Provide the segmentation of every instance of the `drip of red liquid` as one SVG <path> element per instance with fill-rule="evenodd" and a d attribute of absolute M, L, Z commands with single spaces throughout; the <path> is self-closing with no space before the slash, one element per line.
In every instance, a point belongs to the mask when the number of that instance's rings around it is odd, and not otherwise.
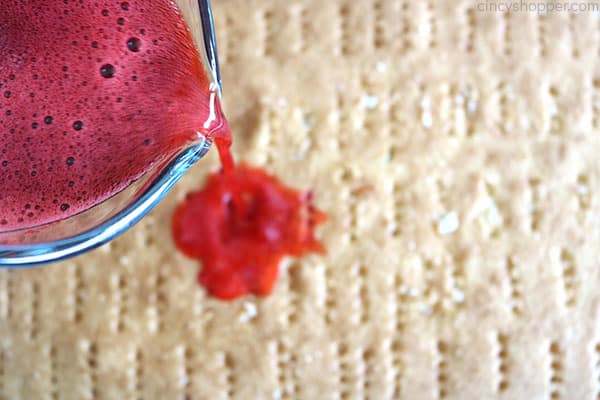
<path fill-rule="evenodd" d="M 226 124 L 215 141 L 223 169 L 209 176 L 203 189 L 189 194 L 175 211 L 172 228 L 177 247 L 187 256 L 201 260 L 203 264 L 199 276 L 199 282 L 214 296 L 228 301 L 250 293 L 264 297 L 272 292 L 278 275 L 279 264 L 285 255 L 300 256 L 310 252 L 323 253 L 324 248 L 314 235 L 314 228 L 326 220 L 326 215 L 313 206 L 311 192 L 300 192 L 286 186 L 264 170 L 243 164 L 236 165 L 230 152 L 231 140 Z"/>

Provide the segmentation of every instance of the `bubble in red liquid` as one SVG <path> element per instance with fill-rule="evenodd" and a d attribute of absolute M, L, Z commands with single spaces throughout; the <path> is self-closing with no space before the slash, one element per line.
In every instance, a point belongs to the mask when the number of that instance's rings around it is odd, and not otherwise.
<path fill-rule="evenodd" d="M 128 49 L 133 52 L 137 52 L 140 51 L 141 45 L 141 41 L 139 38 L 133 37 L 129 39 L 128 38 L 127 45 Z"/>
<path fill-rule="evenodd" d="M 209 84 L 190 34 L 176 5 L 172 0 L 89 1 L 29 0 L 25 1 L 0 1 L 0 189 L 0 232 L 28 228 L 74 215 L 110 197 L 181 149 L 186 144 L 197 139 L 198 133 L 209 135 L 214 126 L 203 127 L 210 114 L 210 95 Z M 161 43 L 147 49 L 145 41 Z M 26 203 L 40 206 L 25 211 Z M 219 111 L 214 124 L 218 124 L 222 117 Z"/>
<path fill-rule="evenodd" d="M 100 69 L 100 73 L 102 77 L 107 78 L 111 78 L 115 76 L 116 70 L 114 66 L 110 64 L 104 64 Z"/>
<path fill-rule="evenodd" d="M 73 129 L 77 131 L 81 130 L 83 127 L 83 122 L 81 121 L 75 121 L 73 124 Z"/>

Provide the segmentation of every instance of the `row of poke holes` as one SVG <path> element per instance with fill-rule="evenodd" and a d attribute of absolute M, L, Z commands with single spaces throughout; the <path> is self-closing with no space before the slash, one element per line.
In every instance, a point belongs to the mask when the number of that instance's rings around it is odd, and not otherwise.
<path fill-rule="evenodd" d="M 454 259 L 453 265 L 451 269 L 451 282 L 452 284 L 450 296 L 451 296 L 452 304 L 455 306 L 462 304 L 464 300 L 464 294 L 466 290 L 467 281 L 465 267 L 465 260 L 461 257 L 456 256 Z"/>
<path fill-rule="evenodd" d="M 230 15 L 226 15 L 223 24 L 222 28 L 216 30 L 222 34 L 223 41 L 219 40 L 219 44 L 223 43 L 219 48 L 219 54 L 221 61 L 224 65 L 235 62 L 236 56 L 235 51 L 237 44 L 241 41 L 235 30 L 235 23 L 233 19 Z"/>
<path fill-rule="evenodd" d="M 86 288 L 85 283 L 83 279 L 82 266 L 77 264 L 74 268 L 74 279 L 73 302 L 74 305 L 73 320 L 76 324 L 77 323 L 81 322 L 83 318 L 83 311 L 84 293 Z"/>
<path fill-rule="evenodd" d="M 579 41 L 577 39 L 575 31 L 576 30 L 577 22 L 576 18 L 577 14 L 575 13 L 569 13 L 569 30 L 571 38 L 571 56 L 575 59 L 579 59 L 580 53 L 578 46 Z"/>
<path fill-rule="evenodd" d="M 300 299 L 303 293 L 302 280 L 302 265 L 297 262 L 291 265 L 288 269 L 288 280 L 289 288 L 288 286 L 289 298 L 289 306 L 287 314 L 287 320 L 288 324 L 292 324 L 297 322 L 299 305 Z"/>
<path fill-rule="evenodd" d="M 267 120 L 267 143 L 265 144 L 266 150 L 266 161 L 267 165 L 272 165 L 276 158 L 277 148 L 278 143 L 277 139 L 278 135 L 275 133 L 281 131 L 281 121 L 278 117 L 275 111 L 269 110 L 266 116 Z"/>
<path fill-rule="evenodd" d="M 230 399 L 235 398 L 236 392 L 236 386 L 235 363 L 231 354 L 227 352 L 219 354 L 220 365 L 219 366 L 224 372 L 223 378 L 225 386 L 225 398 Z"/>
<path fill-rule="evenodd" d="M 373 35 L 373 49 L 379 49 L 384 48 L 390 41 L 386 34 L 385 13 L 383 1 L 375 1 L 373 4 Z M 349 7 L 346 5 L 342 5 L 339 11 L 339 31 L 338 40 L 340 44 L 338 53 L 344 55 L 348 55 L 352 53 L 349 46 L 351 42 L 349 39 L 351 32 L 346 28 L 350 25 L 346 21 L 349 17 Z M 401 32 L 402 40 L 401 50 L 407 50 L 413 48 L 411 33 L 413 29 L 411 22 L 411 12 L 409 2 L 404 1 L 401 8 L 402 30 Z M 428 34 L 427 45 L 428 50 L 437 46 L 436 38 L 437 34 L 437 26 L 435 22 L 434 1 L 429 1 L 426 6 Z"/>
<path fill-rule="evenodd" d="M 350 6 L 346 4 L 342 4 L 339 9 L 339 17 L 338 15 L 339 24 L 338 31 L 339 29 L 338 39 L 339 45 L 337 46 L 338 50 L 337 53 L 345 56 L 350 54 L 351 50 L 350 46 L 352 42 L 351 35 L 352 34 L 348 20 L 350 16 Z"/>
<path fill-rule="evenodd" d="M 353 46 L 356 41 L 351 38 L 354 33 L 350 30 L 351 4 L 342 4 L 338 9 L 337 46 L 333 46 L 335 53 L 345 56 L 352 54 L 354 50 Z M 262 32 L 259 48 L 259 56 L 271 56 L 275 54 L 276 40 L 276 29 L 273 19 L 275 13 L 271 10 L 264 10 L 259 13 L 259 19 Z M 287 10 L 286 22 L 291 20 L 293 25 L 298 27 L 295 41 L 289 48 L 296 52 L 302 52 L 306 50 L 309 42 L 309 24 L 305 9 L 301 8 Z M 380 0 L 375 0 L 373 4 L 372 33 L 374 50 L 383 48 L 390 43 L 386 35 L 386 30 L 384 2 Z M 402 49 L 406 50 L 413 47 L 411 34 L 416 27 L 412 27 L 410 18 L 411 12 L 409 2 L 404 1 L 400 10 L 402 22 Z M 473 52 L 475 39 L 478 28 L 475 8 L 469 6 L 466 10 L 467 33 L 464 43 L 460 46 L 467 52 Z M 513 14 L 509 12 L 504 12 L 501 17 L 503 22 L 502 53 L 508 57 L 513 54 Z M 225 21 L 226 39 L 224 61 L 231 62 L 234 58 L 234 51 L 241 38 L 237 35 L 233 35 L 234 23 L 233 19 L 228 16 Z M 437 46 L 436 38 L 438 34 L 433 1 L 428 1 L 426 6 L 427 22 L 429 29 L 427 48 L 431 49 Z M 545 26 L 548 17 L 544 15 L 537 15 L 537 52 L 540 57 L 546 57 L 548 46 Z M 571 54 L 574 59 L 580 58 L 580 52 L 575 35 L 575 29 L 577 22 L 575 13 L 571 13 L 569 17 L 569 29 L 572 39 Z"/>
<path fill-rule="evenodd" d="M 402 123 L 399 116 L 403 115 L 401 102 L 397 100 L 392 100 L 392 94 L 401 92 L 399 88 L 393 86 L 389 93 L 388 99 L 390 99 L 389 107 L 389 111 L 387 115 L 389 119 L 389 128 L 390 146 L 388 150 L 387 158 L 389 161 L 390 165 L 393 165 L 395 160 L 398 158 L 399 148 L 398 142 L 403 132 Z"/>
<path fill-rule="evenodd" d="M 451 135 L 472 136 L 475 134 L 478 105 L 486 100 L 480 99 L 471 90 L 459 92 L 457 84 L 450 84 L 444 94 L 450 103 L 452 115 L 447 118 L 452 118 L 452 125 L 447 134 Z M 546 132 L 553 135 L 564 134 L 564 117 L 560 108 L 561 93 L 555 85 L 548 85 L 544 95 L 547 100 L 545 116 Z M 510 104 L 515 95 L 513 86 L 505 81 L 499 81 L 496 87 L 499 114 L 498 119 L 503 134 L 510 134 L 514 127 L 511 121 Z M 425 85 L 419 85 L 420 101 L 418 105 L 419 117 L 424 128 L 431 128 L 435 118 L 441 118 L 432 113 L 432 105 Z M 592 127 L 596 128 L 600 127 L 600 79 L 594 79 L 593 84 L 592 95 L 590 99 L 592 103 Z M 335 110 L 340 113 L 339 120 L 344 116 L 344 112 L 347 105 L 339 94 Z M 387 110 L 382 110 L 384 115 L 378 115 L 375 122 L 382 118 L 393 119 L 395 114 L 394 105 Z M 370 129 L 374 123 L 367 115 L 364 122 L 365 128 Z M 391 144 L 388 153 L 388 158 L 393 159 L 395 155 L 395 147 Z M 389 135 L 394 136 L 397 132 L 392 127 Z M 341 142 L 339 146 L 342 151 L 345 146 Z M 460 115 L 454 111 L 461 111 Z M 338 121 L 338 125 L 342 122 Z"/>
<path fill-rule="evenodd" d="M 35 281 L 32 282 L 30 282 L 30 301 L 31 301 L 28 325 L 29 327 L 28 332 L 28 336 L 30 340 L 36 339 L 39 329 L 39 322 L 40 290 L 39 283 Z"/>
<path fill-rule="evenodd" d="M 339 179 L 345 188 L 345 200 L 344 202 L 348 208 L 344 214 L 347 216 L 347 225 L 346 227 L 347 233 L 346 237 L 352 244 L 358 240 L 357 230 L 358 220 L 358 213 L 357 206 L 358 200 L 356 194 L 349 188 L 355 181 L 355 177 L 353 172 L 349 167 L 345 167 L 340 172 Z"/>
<path fill-rule="evenodd" d="M 431 259 L 427 259 L 423 261 L 423 280 L 424 282 L 423 299 L 428 306 L 426 309 L 430 313 L 429 307 L 438 308 L 440 300 L 436 292 L 436 278 L 435 271 L 440 270 L 440 266 L 436 265 Z"/>
<path fill-rule="evenodd" d="M 496 336 L 496 343 L 497 351 L 495 355 L 497 362 L 497 392 L 503 392 L 507 390 L 509 386 L 509 382 L 507 378 L 507 375 L 509 371 L 508 348 L 508 339 L 507 335 L 499 332 Z"/>
<path fill-rule="evenodd" d="M 374 38 L 373 42 L 375 49 L 379 49 L 385 47 L 387 43 L 387 39 L 385 35 L 384 22 L 385 12 L 384 8 L 384 4 L 385 4 L 383 0 L 376 0 L 373 2 L 374 16 Z"/>
<path fill-rule="evenodd" d="M 259 13 L 260 25 L 262 32 L 262 37 L 260 41 L 259 54 L 262 56 L 267 56 L 272 54 L 272 50 L 274 46 L 275 34 L 273 30 L 273 14 L 271 10 L 266 10 Z"/>
<path fill-rule="evenodd" d="M 435 193 L 436 193 L 438 197 L 439 203 L 445 206 L 446 204 L 450 204 L 449 195 L 451 191 L 447 182 L 446 182 L 441 178 L 437 178 L 435 181 Z"/>
<path fill-rule="evenodd" d="M 86 368 L 88 387 L 90 398 L 99 398 L 100 390 L 98 383 L 98 357 L 99 351 L 96 343 L 92 341 L 84 341 L 82 344 L 82 352 Z M 141 349 L 136 347 L 133 351 L 131 356 L 132 368 L 130 378 L 132 394 L 132 398 L 137 399 L 143 399 L 142 395 L 144 375 L 144 358 Z M 194 397 L 191 391 L 191 378 L 194 373 L 192 366 L 195 355 L 192 349 L 188 346 L 183 346 L 178 349 L 182 358 L 183 376 L 182 383 L 183 399 L 190 399 Z M 221 364 L 220 366 L 224 373 L 223 380 L 226 398 L 230 399 L 234 397 L 235 378 L 234 373 L 234 365 L 232 357 L 226 353 L 220 353 Z M 48 350 L 48 356 L 50 360 L 51 399 L 58 399 L 57 357 L 55 345 L 51 345 Z M 2 392 L 2 388 L 4 372 L 4 352 L 0 351 L 0 395 Z"/>
<path fill-rule="evenodd" d="M 594 352 L 594 356 L 595 358 L 593 366 L 592 366 L 594 371 L 596 383 L 596 393 L 595 398 L 596 400 L 600 400 L 600 343 L 596 343 L 593 350 Z"/>
<path fill-rule="evenodd" d="M 39 312 L 40 302 L 39 298 L 40 294 L 39 283 L 33 281 L 28 283 L 26 288 L 27 294 L 27 298 L 30 300 L 28 310 L 23 315 L 23 319 L 25 327 L 24 334 L 27 339 L 32 340 L 37 337 L 39 330 Z M 6 320 L 13 318 L 13 307 L 15 292 L 12 274 L 7 271 L 5 281 L 5 300 L 0 305 L 4 305 L 2 310 Z"/>
<path fill-rule="evenodd" d="M 127 283 L 124 275 L 119 273 L 115 274 L 111 283 L 115 306 L 115 317 L 113 323 L 113 330 L 116 332 L 122 332 L 125 328 L 124 322 L 127 311 L 127 304 L 128 300 L 127 295 Z"/>
<path fill-rule="evenodd" d="M 448 345 L 443 341 L 438 341 L 436 347 L 438 359 L 437 362 L 437 372 L 436 376 L 437 386 L 437 399 L 442 400 L 448 398 L 448 365 L 447 361 L 448 351 Z"/>
<path fill-rule="evenodd" d="M 512 29 L 511 25 L 512 13 L 510 11 L 503 13 L 504 23 L 504 55 L 509 57 L 512 53 Z"/>
<path fill-rule="evenodd" d="M 288 399 L 298 398 L 302 395 L 299 392 L 301 386 L 296 385 L 294 372 L 298 362 L 296 355 L 290 351 L 289 346 L 282 341 L 278 341 L 276 345 L 277 361 L 277 375 L 279 396 L 277 397 Z"/>
<path fill-rule="evenodd" d="M 561 279 L 563 287 L 563 291 L 565 296 L 565 304 L 568 308 L 574 306 L 576 301 L 576 270 L 575 257 L 571 252 L 564 248 L 563 248 L 560 255 L 561 273 Z"/>
<path fill-rule="evenodd" d="M 128 304 L 127 286 L 127 282 L 124 276 L 121 276 L 119 280 L 119 292 L 121 293 L 121 297 L 119 305 L 120 305 L 119 316 L 117 327 L 118 332 L 122 332 L 125 328 L 125 318 L 128 312 L 127 304 Z"/>
<path fill-rule="evenodd" d="M 543 215 L 541 204 L 541 179 L 533 177 L 529 179 L 530 195 L 531 213 L 530 230 L 533 232 L 539 232 L 541 222 Z"/>
<path fill-rule="evenodd" d="M 496 89 L 499 94 L 499 101 L 498 99 L 499 107 L 499 115 L 502 126 L 504 133 L 508 133 L 511 129 L 510 122 L 508 121 L 509 113 L 508 106 L 510 89 L 506 82 L 500 81 L 498 84 Z"/>
<path fill-rule="evenodd" d="M 455 309 L 462 306 L 465 300 L 465 295 L 467 282 L 464 261 L 459 257 L 455 257 L 448 267 L 440 261 L 428 259 L 423 260 L 423 282 L 422 301 L 419 311 L 424 314 L 428 314 L 435 311 L 440 312 L 451 309 Z"/>
<path fill-rule="evenodd" d="M 393 331 L 392 340 L 390 344 L 392 357 L 393 379 L 393 390 L 392 388 L 393 398 L 400 398 L 402 388 L 401 383 L 403 371 L 402 361 L 401 360 L 400 355 L 403 350 L 402 337 L 405 327 L 405 309 L 403 306 L 406 302 L 406 297 L 403 293 L 404 287 L 402 276 L 399 270 L 397 271 L 394 277 L 394 285 L 393 289 L 394 296 L 392 299 L 394 306 L 393 325 Z"/>
<path fill-rule="evenodd" d="M 6 357 L 7 359 L 6 351 L 1 346 L 0 348 L 0 398 L 3 398 L 5 391 L 6 367 Z"/>
<path fill-rule="evenodd" d="M 342 399 L 347 399 L 351 397 L 352 391 L 361 398 L 368 398 L 370 390 L 372 386 L 372 376 L 375 356 L 374 351 L 370 348 L 358 347 L 360 348 L 353 348 L 351 352 L 346 350 L 346 358 L 352 358 L 352 361 L 344 363 L 346 370 L 345 377 L 343 380 L 344 387 L 342 391 Z M 356 391 L 351 389 L 356 387 Z"/>
<path fill-rule="evenodd" d="M 429 0 L 427 3 L 427 13 L 428 17 L 429 33 L 428 46 L 431 50 L 437 46 L 436 38 L 437 34 L 437 25 L 435 21 L 434 14 L 434 4 L 435 4 L 433 0 Z"/>
<path fill-rule="evenodd" d="M 136 400 L 142 400 L 142 392 L 144 376 L 144 357 L 141 348 L 135 346 L 130 356 L 131 360 L 132 366 L 130 374 L 131 385 L 130 385 L 132 392 L 132 398 Z"/>
<path fill-rule="evenodd" d="M 508 336 L 502 333 L 497 333 L 495 337 L 495 351 L 493 356 L 496 360 L 497 367 L 496 374 L 496 390 L 501 393 L 506 391 L 509 387 L 509 383 L 507 376 L 510 368 L 508 354 Z M 441 400 L 449 397 L 448 373 L 450 370 L 448 363 L 449 348 L 447 343 L 442 340 L 438 340 L 436 345 L 437 363 L 437 372 L 436 376 L 437 384 L 437 398 Z M 556 342 L 552 342 L 550 347 L 551 355 L 551 384 L 555 385 L 561 382 L 561 377 L 562 366 L 560 358 L 560 350 Z"/>
<path fill-rule="evenodd" d="M 344 153 L 347 145 L 346 139 L 346 135 L 343 135 L 342 132 L 348 131 L 350 123 L 349 116 L 349 106 L 347 98 L 338 90 L 336 90 L 335 95 L 334 113 L 337 117 L 335 123 L 338 134 L 335 135 L 335 139 L 337 140 L 337 148 L 340 153 Z"/>
<path fill-rule="evenodd" d="M 353 302 L 351 307 L 355 310 L 351 314 L 351 319 L 354 324 L 359 325 L 366 325 L 369 321 L 369 314 L 370 306 L 367 282 L 368 282 L 368 272 L 365 264 L 361 262 L 357 262 L 352 265 L 350 272 L 354 278 L 353 281 L 356 282 L 351 289 Z M 332 297 L 335 293 L 330 293 Z"/>
<path fill-rule="evenodd" d="M 549 397 L 552 400 L 556 400 L 562 397 L 563 371 L 563 352 L 558 342 L 553 340 L 549 345 L 550 365 L 550 373 L 549 386 L 550 390 Z"/>
<path fill-rule="evenodd" d="M 411 27 L 411 22 L 409 5 L 409 1 L 403 1 L 401 10 L 402 14 L 402 29 L 401 36 L 403 37 L 402 44 L 402 49 L 406 51 L 413 47 L 412 42 L 410 37 Z"/>
<path fill-rule="evenodd" d="M 537 41 L 536 52 L 539 57 L 545 58 L 548 54 L 548 41 L 546 27 L 549 16 L 542 14 L 537 14 Z M 513 39 L 512 24 L 513 15 L 510 11 L 503 13 L 503 28 L 504 32 L 503 43 L 503 54 L 509 57 L 512 53 L 512 43 Z M 571 54 L 572 58 L 576 59 L 580 58 L 580 51 L 578 47 L 578 42 L 575 31 L 577 24 L 577 13 L 569 13 L 569 19 L 568 26 L 571 38 Z M 476 26 L 475 13 L 473 8 L 467 9 L 469 28 L 470 26 L 466 47 L 467 51 L 472 51 L 473 47 L 472 36 Z"/>
<path fill-rule="evenodd" d="M 468 29 L 466 39 L 465 50 L 469 53 L 473 52 L 474 48 L 474 43 L 477 26 L 476 13 L 474 7 L 469 7 L 466 11 L 466 16 Z"/>
<path fill-rule="evenodd" d="M 59 389 L 58 374 L 57 351 L 56 346 L 51 342 L 47 351 L 47 355 L 49 360 L 50 368 L 50 395 L 52 400 L 55 400 L 59 398 Z"/>
<path fill-rule="evenodd" d="M 547 42 L 545 26 L 546 25 L 547 17 L 544 15 L 538 15 L 538 48 L 539 48 L 538 52 L 540 57 L 547 57 L 547 46 L 548 48 Z"/>
<path fill-rule="evenodd" d="M 589 177 L 585 174 L 582 173 L 577 176 L 576 184 L 577 198 L 579 213 L 579 218 L 581 222 L 582 222 L 591 205 L 591 197 L 589 185 Z"/>
<path fill-rule="evenodd" d="M 451 108 L 453 112 L 451 129 L 449 133 L 450 135 L 463 136 L 469 137 L 474 135 L 475 131 L 474 120 L 478 107 L 478 98 L 470 90 L 463 91 L 459 91 L 457 84 L 451 84 L 449 87 L 449 98 L 452 105 Z"/>
<path fill-rule="evenodd" d="M 3 302 L 2 301 L 3 306 L 0 310 L 4 316 L 7 320 L 12 318 L 13 314 L 14 292 L 14 285 L 13 280 L 14 272 L 6 270 L 0 272 L 0 278 L 0 282 L 4 281 L 4 290 L 5 296 Z"/>
<path fill-rule="evenodd" d="M 450 266 L 446 266 L 440 262 L 425 258 L 422 262 L 423 267 L 422 272 L 422 290 L 411 289 L 411 292 L 407 292 L 405 288 L 398 289 L 398 300 L 399 304 L 404 304 L 408 302 L 414 303 L 419 305 L 419 312 L 425 316 L 433 312 L 441 312 L 461 306 L 465 300 L 466 282 L 466 272 L 463 265 L 464 261 L 455 258 Z M 398 314 L 399 319 L 402 314 Z"/>
<path fill-rule="evenodd" d="M 549 132 L 552 134 L 558 134 L 562 133 L 563 127 L 562 121 L 560 117 L 560 111 L 558 108 L 558 103 L 559 93 L 558 89 L 554 86 L 549 86 L 548 92 L 551 104 L 550 105 L 550 119 Z"/>
<path fill-rule="evenodd" d="M 361 360 L 361 364 L 364 365 L 363 372 L 364 377 L 362 381 L 363 392 L 368 398 L 370 390 L 372 386 L 372 378 L 375 371 L 376 362 L 375 358 L 375 354 L 373 350 L 369 348 L 361 349 L 360 356 Z"/>
<path fill-rule="evenodd" d="M 497 185 L 486 181 L 485 184 L 485 190 L 488 197 L 493 203 L 497 208 L 498 200 L 497 196 L 498 190 Z M 494 227 L 489 234 L 491 238 L 497 238 L 501 235 L 501 231 L 502 221 L 498 226 Z"/>
<path fill-rule="evenodd" d="M 384 11 L 382 1 L 374 1 L 373 6 L 374 19 L 373 38 L 373 48 L 378 49 L 384 47 L 387 42 L 385 38 Z M 351 33 L 348 29 L 349 7 L 343 4 L 339 10 L 339 27 L 340 33 L 338 37 L 340 43 L 339 47 L 341 55 L 347 55 L 351 54 L 349 37 Z M 507 56 L 512 55 L 513 29 L 512 24 L 514 15 L 510 12 L 502 13 L 503 23 L 503 47 L 502 52 Z M 474 41 L 476 34 L 477 26 L 476 11 L 472 6 L 466 9 L 466 19 L 468 28 L 465 43 L 463 47 L 467 52 L 472 52 L 474 48 Z M 546 57 L 548 47 L 545 27 L 548 16 L 540 14 L 537 18 L 537 31 L 538 41 L 537 52 L 540 57 Z M 401 33 L 404 39 L 403 47 L 405 50 L 413 47 L 410 37 L 412 29 L 408 16 L 410 11 L 408 2 L 403 2 L 401 11 L 403 19 L 403 29 Z M 436 40 L 437 30 L 434 17 L 434 3 L 430 0 L 427 4 L 427 10 L 429 30 L 428 48 L 436 48 Z M 575 60 L 581 56 L 577 43 L 575 31 L 577 23 L 577 15 L 572 12 L 569 16 L 569 29 L 571 36 L 571 55 Z"/>
<path fill-rule="evenodd" d="M 336 394 L 340 400 L 346 400 L 352 397 L 356 393 L 356 389 L 360 390 L 359 397 L 365 398 L 372 385 L 371 376 L 374 360 L 374 353 L 372 349 L 368 348 L 352 348 L 343 341 L 338 343 L 333 344 L 335 363 L 339 378 L 338 384 L 339 390 Z M 353 357 L 353 361 L 348 359 Z"/>
<path fill-rule="evenodd" d="M 87 376 L 89 383 L 89 393 L 91 398 L 97 399 L 99 394 L 99 390 L 97 380 L 98 358 L 98 349 L 96 343 L 92 341 L 92 342 L 85 341 L 83 344 L 84 355 L 87 368 Z"/>
<path fill-rule="evenodd" d="M 9 308 L 8 299 L 8 272 L 8 270 L 0 271 L 0 320 L 8 320 L 8 306 Z"/>
<path fill-rule="evenodd" d="M 370 304 L 367 285 L 368 279 L 368 270 L 363 262 L 358 265 L 358 280 L 357 278 L 358 286 L 358 294 L 357 298 L 359 299 L 359 324 L 365 325 L 369 322 Z"/>
<path fill-rule="evenodd" d="M 335 400 L 341 400 L 349 394 L 344 387 L 344 385 L 347 380 L 345 376 L 345 367 L 343 359 L 346 349 L 344 343 L 332 343 L 332 351 L 334 360 L 334 368 L 338 379 L 337 383 L 337 387 L 340 388 L 340 391 L 335 393 Z"/>
<path fill-rule="evenodd" d="M 277 28 L 275 19 L 276 15 L 273 10 L 262 10 L 257 12 L 256 16 L 260 30 L 259 43 L 257 47 L 257 54 L 261 57 L 270 57 L 277 53 Z M 296 27 L 296 36 L 292 43 L 286 43 L 286 49 L 290 49 L 295 53 L 301 53 L 305 51 L 310 41 L 310 23 L 306 8 L 298 6 L 286 10 L 287 15 L 285 19 L 281 19 Z M 223 27 L 225 43 L 224 42 L 223 63 L 230 63 L 235 61 L 237 57 L 236 50 L 240 45 L 240 41 L 245 39 L 236 29 L 236 23 L 232 16 L 228 15 L 225 18 Z"/>
<path fill-rule="evenodd" d="M 166 312 L 167 305 L 166 282 L 166 276 L 165 272 L 161 269 L 156 276 L 155 285 L 156 301 L 155 305 L 156 311 L 156 320 L 152 323 L 156 330 L 156 332 L 163 332 L 165 328 L 164 319 L 163 317 Z"/>
<path fill-rule="evenodd" d="M 291 44 L 288 44 L 290 49 L 296 53 L 301 53 L 305 51 L 310 38 L 310 24 L 306 7 L 299 5 L 288 10 L 285 21 L 289 21 L 291 25 L 296 27 L 296 37 Z M 263 31 L 263 37 L 261 41 L 260 52 L 261 56 L 272 56 L 275 52 L 277 41 L 276 42 L 277 35 L 275 23 L 273 20 L 274 16 L 273 11 L 267 10 L 260 13 L 261 24 Z"/>
<path fill-rule="evenodd" d="M 600 128 L 600 78 L 594 78 L 592 82 L 592 94 L 591 98 L 592 106 L 592 128 L 596 129 Z"/>
<path fill-rule="evenodd" d="M 501 393 L 506 391 L 509 387 L 509 383 L 507 379 L 507 375 L 509 370 L 508 355 L 508 336 L 498 332 L 496 336 L 496 346 L 497 350 L 494 355 L 497 359 L 497 383 L 496 390 Z M 441 400 L 449 397 L 448 375 L 449 369 L 447 360 L 449 351 L 447 343 L 440 339 L 437 343 L 437 398 Z M 556 363 L 551 364 L 556 366 Z"/>
<path fill-rule="evenodd" d="M 296 9 L 292 10 L 292 15 L 290 15 L 290 19 L 297 21 L 298 30 L 300 33 L 297 40 L 297 44 L 294 48 L 295 51 L 301 53 L 305 52 L 307 50 L 310 37 L 310 25 L 309 20 L 308 13 L 306 8 L 302 6 L 298 6 Z"/>
<path fill-rule="evenodd" d="M 316 144 L 318 135 L 316 130 L 317 120 L 315 113 L 308 111 L 301 113 L 301 129 L 305 134 L 306 136 L 298 152 L 298 159 L 303 159 L 309 154 L 313 153 L 316 149 Z"/>
<path fill-rule="evenodd" d="M 403 220 L 404 220 L 402 212 L 405 206 L 405 203 L 401 195 L 402 189 L 400 183 L 395 179 L 392 184 L 392 188 L 391 199 L 393 199 L 391 220 L 390 222 L 388 231 L 392 237 L 398 237 L 402 232 Z"/>
<path fill-rule="evenodd" d="M 182 345 L 176 349 L 181 360 L 181 377 L 180 382 L 182 394 L 184 400 L 190 400 L 193 398 L 192 387 L 192 378 L 194 374 L 193 366 L 193 362 L 195 357 L 195 352 L 191 346 Z"/>
<path fill-rule="evenodd" d="M 337 292 L 333 283 L 335 281 L 333 273 L 333 269 L 330 265 L 325 268 L 325 280 L 326 284 L 325 299 L 325 321 L 327 325 L 331 325 L 335 323 L 335 311 L 337 307 Z"/>
<path fill-rule="evenodd" d="M 183 345 L 175 349 L 176 353 L 180 359 L 181 367 L 181 371 L 180 388 L 183 399 L 188 400 L 196 398 L 192 384 L 192 379 L 195 373 L 193 365 L 197 355 L 191 346 Z M 222 371 L 220 382 L 223 392 L 223 398 L 230 399 L 236 398 L 236 383 L 235 361 L 230 353 L 226 352 L 216 353 L 217 363 L 217 368 Z M 144 399 L 143 390 L 145 376 L 144 363 L 145 358 L 141 348 L 135 347 L 132 352 L 130 357 L 132 365 L 130 376 L 130 385 L 132 398 L 138 400 Z M 87 343 L 85 348 L 87 357 L 88 372 L 90 379 L 90 390 L 92 394 L 92 398 L 98 398 L 97 377 L 97 357 L 98 351 L 95 343 Z M 293 366 L 297 361 L 293 356 L 289 361 Z M 280 370 L 286 369 L 286 365 L 280 364 Z"/>
<path fill-rule="evenodd" d="M 509 303 L 510 309 L 512 313 L 518 316 L 522 314 L 523 310 L 523 290 L 520 277 L 521 271 L 513 257 L 507 257 L 505 261 L 506 266 L 507 270 L 507 274 L 509 279 L 509 293 L 510 299 Z"/>

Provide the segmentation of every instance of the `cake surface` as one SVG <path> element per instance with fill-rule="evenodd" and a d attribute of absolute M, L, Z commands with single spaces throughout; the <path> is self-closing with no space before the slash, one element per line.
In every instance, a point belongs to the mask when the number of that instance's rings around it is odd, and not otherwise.
<path fill-rule="evenodd" d="M 173 210 L 186 193 L 201 187 L 208 172 L 218 167 L 215 150 L 198 163 L 150 215 L 119 239 L 87 255 L 55 265 L 24 271 L 0 271 L 0 399 L 463 399 L 596 399 L 600 393 L 599 271 L 600 249 L 600 121 L 599 18 L 593 13 L 481 12 L 476 1 L 316 0 L 221 0 L 213 2 L 223 77 L 224 108 L 234 132 L 236 158 L 268 169 L 290 186 L 314 189 L 316 205 L 331 217 L 319 233 L 329 253 L 285 261 L 274 295 L 226 303 L 209 298 L 195 280 L 200 265 L 175 251 L 169 229 Z M 186 11 L 194 2 L 179 2 Z"/>

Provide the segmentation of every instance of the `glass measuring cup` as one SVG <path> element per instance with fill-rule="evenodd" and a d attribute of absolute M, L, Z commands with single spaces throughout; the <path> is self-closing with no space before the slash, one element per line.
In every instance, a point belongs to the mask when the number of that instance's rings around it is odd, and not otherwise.
<path fill-rule="evenodd" d="M 181 149 L 150 170 L 126 188 L 108 199 L 80 213 L 61 220 L 25 229 L 0 232 L 0 268 L 29 267 L 74 256 L 97 247 L 115 238 L 136 223 L 158 203 L 189 168 L 207 152 L 211 145 L 210 141 L 199 135 L 198 140 Z M 199 51 L 206 74 L 210 81 L 211 89 L 220 96 L 221 87 L 212 14 L 209 0 L 198 0 L 197 5 L 190 0 L 178 0 L 182 12 L 187 12 L 186 18 L 191 28 L 200 25 L 202 34 L 198 41 Z"/>

